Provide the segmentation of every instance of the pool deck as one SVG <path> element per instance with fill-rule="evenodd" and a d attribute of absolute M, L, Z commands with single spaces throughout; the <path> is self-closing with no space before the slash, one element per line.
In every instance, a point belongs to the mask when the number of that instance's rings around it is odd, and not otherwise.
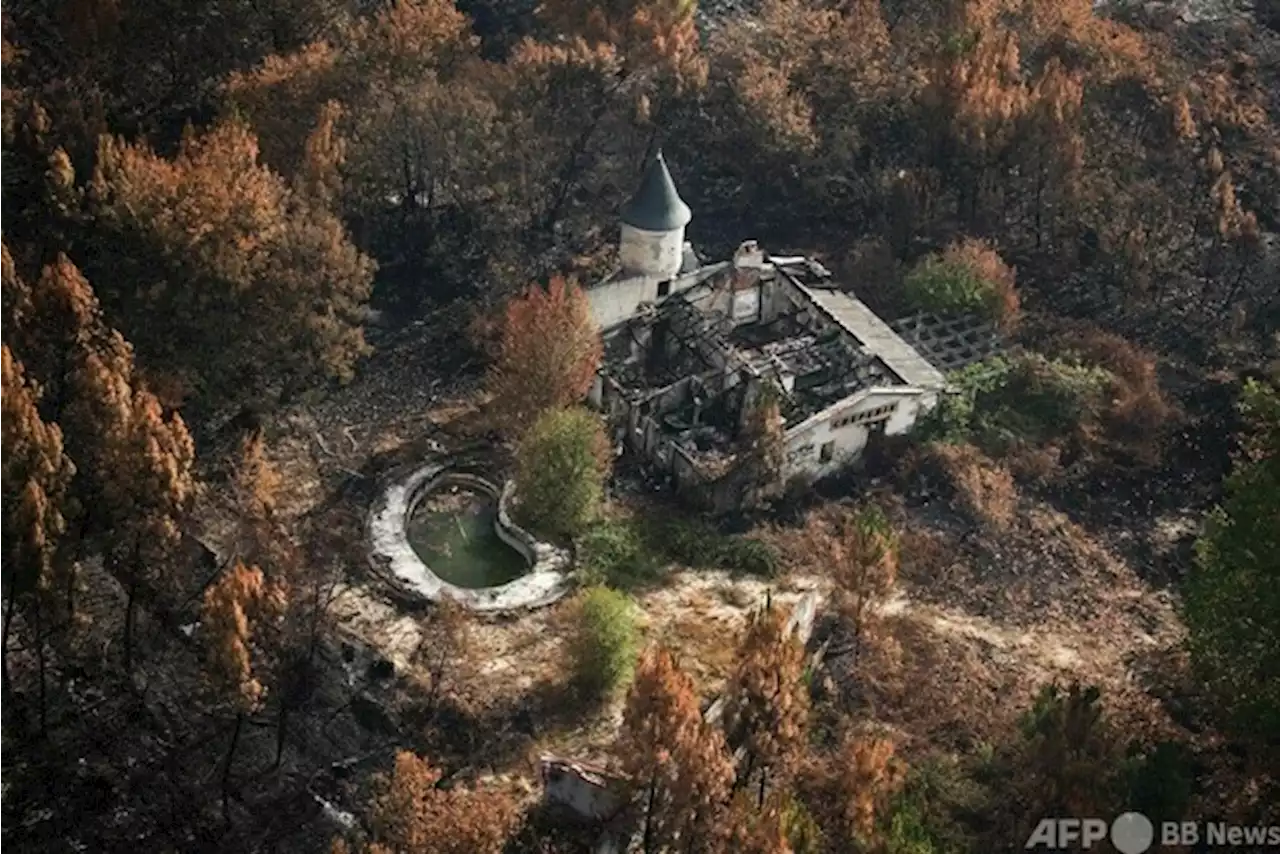
<path fill-rule="evenodd" d="M 407 591 L 433 601 L 448 597 L 475 611 L 496 612 L 539 607 L 553 603 L 568 593 L 572 586 L 571 571 L 572 559 L 566 550 L 538 541 L 511 520 L 508 510 L 513 497 L 513 486 L 508 482 L 500 492 L 493 484 L 473 475 L 453 471 L 447 462 L 424 463 L 408 474 L 389 483 L 376 500 L 369 518 L 368 533 L 371 561 L 374 567 Z M 499 503 L 495 529 L 496 534 L 530 563 L 530 571 L 506 584 L 488 588 L 469 589 L 456 586 L 437 576 L 413 549 L 407 537 L 406 522 L 418 502 L 436 487 L 452 483 L 478 488 L 494 496 Z"/>

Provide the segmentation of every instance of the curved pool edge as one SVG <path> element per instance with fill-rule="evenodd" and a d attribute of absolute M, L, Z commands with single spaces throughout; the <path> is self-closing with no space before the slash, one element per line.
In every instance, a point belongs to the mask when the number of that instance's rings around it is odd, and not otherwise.
<path fill-rule="evenodd" d="M 509 508 L 514 496 L 514 485 L 508 481 L 502 489 L 481 477 L 452 469 L 448 463 L 434 462 L 421 465 L 404 476 L 389 481 L 380 492 L 369 515 L 367 532 L 370 561 L 374 569 L 409 594 L 435 602 L 446 596 L 472 610 L 490 612 L 533 608 L 552 604 L 567 594 L 572 586 L 571 572 L 572 560 L 567 550 L 539 541 L 512 521 Z M 498 505 L 494 525 L 497 536 L 523 556 L 530 566 L 528 572 L 505 584 L 493 587 L 469 589 L 452 584 L 437 576 L 413 549 L 408 540 L 406 522 L 418 503 L 432 491 L 450 484 L 462 485 L 482 491 L 495 499 Z"/>

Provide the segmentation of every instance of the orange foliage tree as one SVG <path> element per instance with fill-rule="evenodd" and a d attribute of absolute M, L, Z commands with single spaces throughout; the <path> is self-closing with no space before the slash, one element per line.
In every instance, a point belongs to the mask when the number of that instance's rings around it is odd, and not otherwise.
<path fill-rule="evenodd" d="M 944 169 L 951 165 L 958 179 L 960 215 L 971 223 L 976 219 L 992 165 L 1011 142 L 1017 122 L 1027 107 L 1029 94 L 1021 67 L 1021 53 L 1017 34 L 996 24 L 1000 4 L 979 0 L 959 3 L 953 33 L 945 40 L 932 64 L 923 100 L 933 114 L 937 163 Z"/>
<path fill-rule="evenodd" d="M 794 854 L 795 850 L 787 833 L 786 798 L 782 793 L 775 791 L 760 802 L 743 792 L 735 797 L 730 811 L 728 842 L 724 850 L 742 854 Z"/>
<path fill-rule="evenodd" d="M 1053 211 L 1067 206 L 1077 193 L 1078 176 L 1083 165 L 1085 149 L 1083 125 L 1084 78 L 1082 73 L 1070 70 L 1056 57 L 1052 57 L 1032 87 L 1024 126 L 1023 155 L 1029 159 L 1034 185 L 1031 201 L 1033 209 L 1035 246 L 1039 249 L 1045 241 L 1046 230 L 1052 243 Z"/>
<path fill-rule="evenodd" d="M 125 588 L 124 651 L 126 666 L 132 665 L 134 619 L 139 592 L 151 599 L 176 586 L 177 579 L 166 574 L 166 561 L 181 538 L 179 524 L 189 510 L 197 489 L 194 468 L 194 444 L 181 417 L 175 413 L 167 417 L 157 399 L 135 375 L 132 348 L 114 329 L 104 336 L 101 346 L 83 347 L 72 380 L 76 395 L 68 417 L 84 440 L 86 468 L 92 484 L 90 499 L 100 503 L 104 526 L 110 531 L 109 567 Z"/>
<path fill-rule="evenodd" d="M 809 703 L 808 689 L 804 681 L 805 659 L 803 648 L 786 629 L 787 615 L 779 609 L 767 605 L 753 614 L 737 652 L 735 668 L 726 694 L 725 723 L 729 746 L 734 749 L 743 748 L 745 756 L 738 769 L 735 790 L 756 784 L 755 801 L 760 808 L 765 804 L 770 784 L 779 789 L 790 778 L 807 736 Z"/>
<path fill-rule="evenodd" d="M 515 438 L 535 422 L 540 414 L 550 409 L 566 407 L 581 401 L 590 389 L 602 356 L 602 343 L 592 318 L 586 297 L 574 282 L 556 275 L 545 289 L 534 286 L 508 304 L 503 322 L 497 358 L 489 374 L 487 386 L 493 397 L 491 405 L 494 424 L 503 434 Z"/>
<path fill-rule="evenodd" d="M 68 540 L 73 549 L 64 570 L 66 617 L 75 618 L 76 562 L 87 546 L 86 538 L 96 534 L 110 535 L 113 531 L 111 515 L 122 508 L 111 508 L 102 498 L 104 452 L 103 413 L 98 410 L 115 404 L 84 397 L 77 383 L 77 373 L 87 353 L 100 353 L 104 359 L 130 361 L 127 345 L 104 321 L 97 295 L 76 266 L 61 252 L 54 262 L 44 267 L 33 288 L 17 284 L 10 286 L 20 294 L 20 315 L 10 333 L 32 378 L 39 381 L 43 390 L 39 404 L 47 421 L 59 424 L 68 455 L 79 463 L 77 475 L 72 483 L 67 508 L 68 521 L 74 525 L 74 534 Z"/>
<path fill-rule="evenodd" d="M 828 828 L 831 837 L 839 840 L 851 850 L 873 850 L 884 841 L 877 838 L 889 800 L 899 789 L 905 777 L 906 766 L 895 757 L 895 744 L 883 738 L 849 734 L 843 739 L 838 749 L 823 761 L 818 772 L 820 780 L 808 781 L 812 786 L 811 799 Z"/>
<path fill-rule="evenodd" d="M 500 854 L 515 824 L 518 810 L 514 801 L 506 792 L 438 788 L 442 774 L 427 761 L 408 751 L 401 751 L 396 755 L 393 773 L 377 778 L 371 812 L 372 840 L 357 849 L 364 854 L 408 854 L 412 852 L 432 852 L 436 854 Z"/>
<path fill-rule="evenodd" d="M 580 37 L 554 45 L 526 39 L 516 47 L 506 67 L 515 78 L 510 90 L 524 103 L 539 105 L 528 113 L 529 131 L 539 142 L 537 147 L 553 149 L 552 155 L 524 145 L 512 147 L 509 153 L 518 153 L 522 168 L 542 177 L 545 194 L 525 194 L 524 206 L 531 217 L 535 236 L 547 241 L 553 237 L 552 229 L 566 211 L 573 192 L 598 159 L 589 156 L 601 146 L 603 135 L 624 112 L 632 86 L 625 75 L 624 58 L 612 43 L 592 43 Z M 612 180 L 624 185 L 634 179 L 632 174 L 616 174 Z M 630 168 L 630 156 L 622 156 L 623 168 Z"/>
<path fill-rule="evenodd" d="M 11 688 L 7 646 L 13 619 L 19 604 L 29 625 L 39 671 L 39 717 L 41 733 L 45 728 L 45 697 L 46 681 L 45 632 L 61 586 L 56 572 L 67 564 L 58 557 L 59 541 L 67 528 L 63 513 L 69 484 L 76 469 L 64 453 L 59 426 L 42 421 L 36 406 L 40 390 L 24 376 L 23 366 L 15 360 L 7 345 L 0 348 L 3 382 L 0 394 L 3 434 L 3 581 L 5 598 L 0 656 L 6 696 Z"/>
<path fill-rule="evenodd" d="M 692 679 L 678 667 L 671 652 L 662 646 L 648 649 L 640 659 L 626 703 L 618 750 L 625 771 L 639 791 L 644 825 L 644 851 L 675 850 L 677 842 L 685 849 L 714 850 L 724 828 L 723 817 L 733 781 L 733 767 L 720 731 L 704 723 Z"/>
<path fill-rule="evenodd" d="M 42 404 L 51 420 L 59 421 L 71 400 L 72 390 L 68 382 L 82 348 L 100 345 L 107 329 L 97 296 L 87 280 L 65 254 L 59 253 L 54 262 L 44 267 L 33 287 L 15 283 L 12 287 L 18 294 L 17 301 L 21 315 L 16 321 L 13 336 L 24 362 L 45 389 L 45 398 Z M 74 449 L 75 439 L 69 435 L 68 440 Z"/>
<path fill-rule="evenodd" d="M 280 382 L 288 392 L 322 376 L 350 378 L 355 360 L 367 352 L 361 328 L 361 309 L 370 292 L 374 264 L 352 246 L 340 221 L 312 196 L 295 193 L 282 178 L 258 162 L 258 140 L 244 123 L 230 119 L 201 134 L 188 131 L 174 160 L 165 159 L 146 147 L 104 137 L 91 186 L 90 207 L 102 232 L 91 255 L 103 302 L 137 346 L 145 364 L 162 364 L 200 389 L 205 402 L 241 402 Z"/>
<path fill-rule="evenodd" d="M 31 311 L 32 290 L 18 273 L 16 264 L 6 243 L 0 242 L 0 285 L 3 289 L 0 295 L 0 301 L 3 305 L 3 326 L 6 338 L 11 340 L 13 335 L 24 328 L 29 318 Z"/>
<path fill-rule="evenodd" d="M 715 152 L 718 167 L 741 173 L 755 189 L 750 207 L 781 208 L 798 197 L 824 208 L 840 206 L 853 188 L 860 194 L 870 191 L 865 161 L 872 148 L 861 126 L 894 100 L 887 72 L 891 55 L 889 33 L 878 3 L 865 0 L 832 6 L 795 0 L 764 0 L 757 16 L 725 21 L 709 40 L 711 71 L 708 101 L 715 106 L 708 119 L 698 118 L 708 133 L 698 143 Z"/>
<path fill-rule="evenodd" d="M 707 64 L 700 50 L 700 40 L 694 17 L 697 0 L 606 0 L 602 2 L 585 2 L 581 0 L 548 0 L 539 8 L 544 20 L 559 33 L 581 38 L 591 45 L 613 45 L 624 59 L 628 74 L 677 86 L 700 85 L 706 80 Z"/>
<path fill-rule="evenodd" d="M 255 638 L 255 630 L 263 623 L 277 618 L 285 608 L 285 589 L 277 583 L 268 583 L 260 569 L 238 562 L 205 592 L 201 612 L 201 627 L 208 645 L 208 659 L 211 676 L 221 696 L 235 710 L 235 725 L 224 762 L 221 780 L 223 818 L 228 816 L 229 785 L 233 761 L 246 716 L 260 708 L 266 692 L 254 665 L 254 650 L 261 647 L 261 638 Z"/>
<path fill-rule="evenodd" d="M 895 532 L 881 509 L 876 504 L 867 504 L 853 511 L 812 515 L 808 522 L 806 533 L 815 564 L 830 573 L 834 582 L 841 615 L 848 621 L 854 638 L 855 656 L 859 650 L 875 608 L 891 594 L 897 576 L 898 560 L 898 540 Z"/>
<path fill-rule="evenodd" d="M 474 52 L 475 41 L 468 20 L 450 0 L 399 0 L 381 7 L 376 14 L 353 21 L 335 39 L 313 42 L 291 53 L 268 56 L 258 67 L 231 75 L 223 91 L 230 109 L 245 116 L 262 138 L 264 162 L 288 176 L 301 170 L 306 156 L 306 138 L 328 103 L 339 103 L 344 110 L 337 131 L 352 141 L 353 168 L 366 178 L 378 176 L 371 192 L 382 191 L 407 164 L 417 167 L 415 148 L 434 136 L 434 117 L 422 115 L 424 103 L 443 106 L 442 86 Z M 450 157 L 465 156 L 464 152 L 452 151 Z M 454 86 L 455 95 L 467 87 Z"/>

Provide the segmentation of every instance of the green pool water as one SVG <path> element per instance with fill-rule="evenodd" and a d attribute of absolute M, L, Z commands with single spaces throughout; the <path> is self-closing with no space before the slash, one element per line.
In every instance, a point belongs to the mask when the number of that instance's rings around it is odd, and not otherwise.
<path fill-rule="evenodd" d="M 438 577 L 459 587 L 474 589 L 504 584 L 525 573 L 528 568 L 522 556 L 500 539 L 493 528 L 497 512 L 496 502 L 488 496 L 464 487 L 447 487 L 425 498 L 408 521 L 406 531 L 410 545 Z"/>

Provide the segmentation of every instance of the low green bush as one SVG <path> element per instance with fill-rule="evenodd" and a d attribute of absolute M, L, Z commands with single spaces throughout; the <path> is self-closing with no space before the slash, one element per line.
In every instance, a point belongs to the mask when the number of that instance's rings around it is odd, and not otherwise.
<path fill-rule="evenodd" d="M 888 854 L 958 854 L 974 849 L 976 825 L 983 825 L 981 817 L 989 810 L 993 798 L 991 790 L 976 778 L 974 764 L 946 756 L 933 756 L 909 769 L 902 789 L 893 797 L 881 824 Z"/>
<path fill-rule="evenodd" d="M 758 539 L 747 537 L 727 537 L 720 546 L 717 563 L 722 568 L 755 576 L 770 577 L 777 575 L 779 567 L 779 555 L 773 547 Z"/>
<path fill-rule="evenodd" d="M 664 563 L 662 555 L 656 551 L 640 524 L 632 519 L 603 519 L 592 525 L 578 542 L 578 559 L 582 580 L 587 584 L 602 584 L 620 590 L 633 589 L 658 580 L 661 576 Z"/>
<path fill-rule="evenodd" d="M 910 270 L 903 282 L 904 294 L 909 305 L 916 310 L 945 315 L 976 313 L 987 317 L 1008 328 L 1014 324 L 1019 312 L 1019 301 L 1015 288 L 1015 271 L 1004 262 L 994 248 L 981 240 L 965 239 L 951 243 L 941 252 L 925 256 Z"/>
<path fill-rule="evenodd" d="M 593 522 L 577 540 L 580 579 L 586 585 L 603 585 L 619 590 L 631 591 L 660 582 L 670 563 L 678 563 L 691 568 L 711 568 L 763 577 L 773 577 L 779 572 L 780 556 L 772 546 L 756 538 L 723 534 L 706 522 L 687 520 L 660 520 L 637 518 L 604 518 Z"/>
<path fill-rule="evenodd" d="M 1122 773 L 1124 787 L 1127 791 L 1126 806 L 1140 812 L 1154 820 L 1179 820 L 1183 818 L 1195 789 L 1197 774 L 1193 756 L 1187 746 L 1179 742 L 1163 741 L 1146 751 L 1131 749 L 1124 763 Z"/>
<path fill-rule="evenodd" d="M 819 854 L 823 849 L 823 835 L 818 824 L 804 803 L 793 796 L 786 796 L 782 804 L 782 821 L 785 836 L 793 854 Z"/>
<path fill-rule="evenodd" d="M 737 535 L 725 535 L 703 522 L 682 520 L 665 524 L 660 533 L 660 541 L 667 554 L 673 559 L 691 567 L 716 568 L 770 578 L 777 574 L 781 561 L 775 548 L 759 539 Z"/>
<path fill-rule="evenodd" d="M 580 690 L 591 697 L 605 697 L 617 694 L 628 686 L 633 674 L 640 643 L 635 607 L 628 595 L 603 586 L 594 586 L 583 591 L 578 602 L 577 626 L 570 643 L 576 681 Z"/>
<path fill-rule="evenodd" d="M 1038 444 L 1065 437 L 1099 420 L 1106 406 L 1115 376 L 1105 369 L 1029 353 L 1011 357 L 994 357 L 951 374 L 949 379 L 956 392 L 945 397 L 922 421 L 918 435 L 921 440 L 954 443 L 972 442 L 989 454 L 999 456 L 1009 447 L 1022 443 Z"/>

